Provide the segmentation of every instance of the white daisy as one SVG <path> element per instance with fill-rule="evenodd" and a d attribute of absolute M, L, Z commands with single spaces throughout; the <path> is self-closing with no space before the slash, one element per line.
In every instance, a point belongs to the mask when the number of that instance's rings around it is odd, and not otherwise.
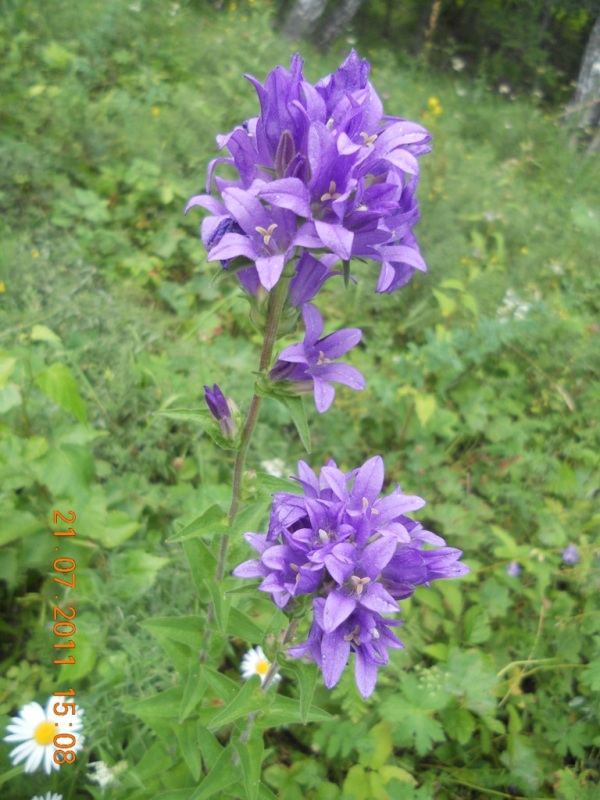
<path fill-rule="evenodd" d="M 25 761 L 24 772 L 33 772 L 43 763 L 44 772 L 49 775 L 53 769 L 58 770 L 60 765 L 55 762 L 53 756 L 57 749 L 77 752 L 82 748 L 84 737 L 79 733 L 82 728 L 82 709 L 75 708 L 75 714 L 56 715 L 53 710 L 55 704 L 60 711 L 63 702 L 67 703 L 71 699 L 52 696 L 48 700 L 45 711 L 36 701 L 26 704 L 7 727 L 8 735 L 4 737 L 4 741 L 21 743 L 9 753 L 13 766 Z M 63 741 L 60 748 L 55 747 L 53 741 L 57 734 L 71 734 L 75 739 L 73 746 L 67 746 L 68 742 Z"/>
<path fill-rule="evenodd" d="M 243 657 L 240 667 L 242 677 L 246 680 L 255 675 L 259 675 L 262 684 L 264 681 L 271 665 L 271 663 L 266 657 L 261 646 L 258 646 L 249 650 Z M 277 673 L 274 678 L 273 682 L 277 682 L 281 680 L 281 676 Z"/>
<path fill-rule="evenodd" d="M 34 800 L 63 800 L 63 799 L 62 795 L 57 794 L 49 792 L 47 792 L 45 796 L 36 796 L 31 799 Z"/>

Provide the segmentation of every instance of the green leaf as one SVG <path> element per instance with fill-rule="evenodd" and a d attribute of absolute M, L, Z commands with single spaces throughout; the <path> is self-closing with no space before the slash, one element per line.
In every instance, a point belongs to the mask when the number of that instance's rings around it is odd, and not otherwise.
<path fill-rule="evenodd" d="M 201 670 L 198 661 L 191 663 L 183 690 L 183 695 L 181 705 L 179 711 L 179 722 L 184 722 L 194 710 L 206 692 L 207 686 L 206 682 L 201 679 Z"/>
<path fill-rule="evenodd" d="M 225 633 L 227 629 L 227 624 L 232 598 L 223 592 L 223 582 L 218 582 L 213 578 L 204 579 L 204 584 L 212 600 L 215 615 L 215 619 L 220 632 Z"/>
<path fill-rule="evenodd" d="M 393 751 L 392 732 L 392 727 L 390 721 L 380 721 L 369 730 L 367 737 L 361 738 L 359 748 L 359 763 L 369 769 L 377 771 L 383 766 Z"/>
<path fill-rule="evenodd" d="M 267 712 L 256 720 L 255 724 L 259 725 L 262 729 L 271 727 L 286 726 L 287 724 L 311 722 L 323 722 L 331 720 L 333 718 L 331 714 L 311 704 L 305 722 L 300 710 L 300 704 L 298 700 L 281 695 L 277 695 L 273 700 Z"/>
<path fill-rule="evenodd" d="M 45 530 L 46 527 L 43 521 L 35 518 L 30 512 L 10 509 L 5 507 L 2 513 L 2 522 L 0 526 L 0 546 L 16 539 L 23 539 L 36 532 Z"/>
<path fill-rule="evenodd" d="M 311 445 L 310 434 L 302 398 L 298 396 L 278 396 L 275 398 L 286 407 L 298 432 L 302 443 L 307 453 L 311 453 Z"/>
<path fill-rule="evenodd" d="M 203 596 L 205 589 L 204 581 L 215 574 L 217 560 L 204 542 L 197 538 L 190 538 L 182 541 L 182 546 L 189 564 L 195 586 L 200 596 Z"/>
<path fill-rule="evenodd" d="M 0 415 L 18 406 L 22 403 L 21 395 L 19 389 L 16 385 L 11 383 L 0 388 Z"/>
<path fill-rule="evenodd" d="M 484 715 L 493 710 L 496 704 L 495 691 L 499 680 L 493 670 L 489 667 L 481 653 L 476 651 L 462 651 L 457 648 L 452 651 L 448 661 L 445 683 L 446 690 L 457 697 L 463 698 L 466 707 L 480 715 Z"/>
<path fill-rule="evenodd" d="M 200 616 L 189 615 L 189 616 L 155 618 L 143 621 L 139 623 L 141 627 L 150 630 L 159 640 L 166 639 L 187 645 L 193 649 L 199 649 L 202 643 L 204 626 L 204 619 Z"/>
<path fill-rule="evenodd" d="M 226 787 L 237 781 L 239 777 L 236 770 L 232 768 L 232 762 L 234 751 L 230 744 L 228 747 L 223 750 L 214 766 L 208 776 L 204 779 L 195 793 L 191 795 L 190 800 L 204 800 L 215 795 Z"/>
<path fill-rule="evenodd" d="M 597 658 L 589 664 L 587 666 L 583 671 L 581 675 L 581 682 L 588 687 L 594 692 L 600 692 L 600 658 Z"/>
<path fill-rule="evenodd" d="M 422 756 L 430 752 L 434 743 L 443 741 L 446 737 L 440 722 L 424 710 L 401 698 L 394 698 L 394 702 L 381 712 L 386 719 L 395 724 L 394 733 L 395 744 L 408 745 L 413 741 L 418 754 Z"/>
<path fill-rule="evenodd" d="M 246 796 L 247 800 L 257 800 L 259 793 L 261 770 L 264 753 L 263 732 L 254 727 L 250 736 L 246 742 L 235 741 L 233 745 L 239 759 L 243 774 L 243 781 L 246 792 Z"/>
<path fill-rule="evenodd" d="M 290 671 L 294 676 L 295 683 L 298 687 L 300 695 L 300 717 L 303 724 L 307 722 L 318 674 L 318 670 L 316 664 L 306 664 L 300 661 L 288 661 L 282 669 L 282 672 Z"/>
<path fill-rule="evenodd" d="M 61 341 L 60 337 L 53 331 L 46 326 L 37 324 L 32 327 L 30 336 L 32 341 L 43 341 L 58 345 Z"/>
<path fill-rule="evenodd" d="M 435 395 L 429 394 L 417 393 L 414 398 L 415 408 L 419 421 L 423 427 L 426 427 L 427 423 L 435 411 L 437 405 Z"/>
<path fill-rule="evenodd" d="M 231 636 L 244 639 L 250 643 L 255 643 L 263 640 L 265 632 L 257 625 L 245 614 L 235 607 L 231 607 L 229 611 L 229 616 L 227 622 L 226 633 Z"/>
<path fill-rule="evenodd" d="M 153 695 L 144 699 L 131 701 L 125 700 L 123 704 L 123 709 L 128 713 L 136 715 L 145 721 L 150 718 L 169 719 L 176 717 L 176 710 L 180 705 L 182 697 L 182 691 L 181 687 L 175 687 Z"/>
<path fill-rule="evenodd" d="M 122 596 L 132 598 L 151 589 L 163 567 L 169 563 L 170 559 L 156 556 L 139 548 L 135 548 L 126 551 L 114 554 L 111 561 L 113 586 L 113 591 Z"/>
<path fill-rule="evenodd" d="M 205 408 L 198 408 L 196 409 L 177 409 L 161 410 L 154 412 L 154 416 L 162 416 L 181 421 L 190 421 L 199 425 L 203 431 L 212 426 L 213 422 L 213 418 L 209 410 Z"/>
<path fill-rule="evenodd" d="M 6 386 L 9 378 L 17 362 L 17 358 L 10 357 L 3 354 L 0 357 L 0 389 Z"/>
<path fill-rule="evenodd" d="M 369 776 L 363 767 L 359 765 L 354 765 L 349 769 L 344 781 L 343 787 L 344 797 L 348 800 L 372 800 L 371 787 Z"/>
<path fill-rule="evenodd" d="M 256 486 L 259 491 L 265 491 L 271 494 L 278 492 L 285 492 L 295 494 L 302 494 L 302 488 L 297 481 L 293 481 L 288 478 L 277 477 L 263 472 L 257 472 L 256 477 Z"/>
<path fill-rule="evenodd" d="M 201 763 L 200 752 L 198 744 L 198 723 L 196 719 L 183 722 L 177 721 L 173 723 L 172 727 L 179 744 L 179 751 L 183 756 L 184 760 L 190 771 L 195 782 L 197 783 L 201 774 Z"/>
<path fill-rule="evenodd" d="M 151 619 L 140 623 L 141 627 L 148 629 L 155 637 L 178 671 L 183 676 L 187 676 L 189 672 L 189 666 L 197 656 L 197 652 L 200 648 L 203 640 L 202 631 L 203 620 L 199 617 L 175 617 L 173 618 L 165 618 Z"/>
<path fill-rule="evenodd" d="M 450 738 L 457 741 L 461 744 L 467 744 L 471 738 L 476 724 L 476 720 L 470 712 L 454 703 L 444 711 L 442 717 L 443 725 Z"/>
<path fill-rule="evenodd" d="M 208 534 L 214 534 L 220 532 L 227 533 L 229 526 L 227 515 L 218 504 L 213 504 L 203 513 L 167 539 L 168 542 L 178 542 Z"/>
<path fill-rule="evenodd" d="M 54 363 L 46 370 L 37 375 L 36 382 L 44 394 L 74 416 L 79 422 L 87 422 L 87 409 L 84 401 L 80 394 L 76 380 L 71 370 L 63 363 Z"/>
<path fill-rule="evenodd" d="M 472 644 L 480 644 L 489 640 L 492 632 L 486 610 L 480 606 L 473 606 L 467 610 L 464 616 L 464 628 L 466 641 Z"/>
<path fill-rule="evenodd" d="M 65 444 L 50 448 L 43 457 L 33 463 L 32 467 L 40 483 L 46 486 L 55 497 L 69 498 L 73 503 L 77 502 L 80 508 L 91 493 L 91 486 L 94 479 L 94 460 L 89 448 L 74 444 Z M 93 528 L 89 530 L 98 540 L 104 535 L 104 531 Z"/>
<path fill-rule="evenodd" d="M 260 689 L 260 682 L 251 678 L 243 684 L 237 693 L 228 703 L 212 720 L 209 726 L 209 730 L 215 730 L 253 712 L 263 710 L 267 703 L 267 697 L 265 692 Z"/>
<path fill-rule="evenodd" d="M 216 696 L 220 698 L 225 703 L 229 703 L 238 692 L 240 688 L 239 681 L 235 681 L 223 674 L 203 664 L 201 670 L 203 679 L 205 679 L 211 687 Z"/>

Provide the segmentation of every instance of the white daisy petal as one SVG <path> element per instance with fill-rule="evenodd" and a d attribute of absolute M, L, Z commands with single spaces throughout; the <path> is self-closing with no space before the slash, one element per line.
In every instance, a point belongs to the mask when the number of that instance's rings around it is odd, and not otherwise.
<path fill-rule="evenodd" d="M 3 738 L 6 743 L 19 743 L 9 754 L 12 764 L 16 765 L 24 762 L 24 769 L 26 773 L 34 772 L 42 765 L 44 772 L 49 776 L 53 770 L 58 770 L 61 765 L 54 761 L 54 755 L 57 749 L 54 744 L 54 738 L 59 733 L 69 733 L 76 737 L 73 747 L 59 749 L 76 752 L 82 748 L 84 737 L 76 734 L 82 729 L 82 710 L 75 707 L 75 714 L 60 716 L 54 713 L 53 706 L 59 701 L 53 696 L 48 699 L 45 710 L 38 702 L 27 703 L 19 712 L 18 716 L 13 719 L 6 728 L 8 735 Z M 47 798 L 53 799 L 49 792 Z"/>

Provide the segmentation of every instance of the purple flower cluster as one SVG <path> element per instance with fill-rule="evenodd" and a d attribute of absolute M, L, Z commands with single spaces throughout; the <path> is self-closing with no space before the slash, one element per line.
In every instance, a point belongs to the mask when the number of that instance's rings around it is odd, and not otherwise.
<path fill-rule="evenodd" d="M 383 114 L 382 103 L 368 79 L 370 66 L 353 51 L 335 72 L 313 85 L 304 79 L 300 55 L 293 56 L 289 72 L 280 65 L 267 76 L 264 87 L 252 76 L 246 76 L 257 90 L 261 114 L 216 140 L 230 154 L 216 158 L 209 165 L 206 192 L 210 192 L 213 179 L 221 199 L 204 194 L 191 198 L 186 209 L 199 205 L 211 213 L 202 223 L 201 234 L 210 260 L 218 260 L 225 269 L 233 265 L 246 292 L 256 294 L 260 285 L 269 291 L 276 285 L 288 263 L 295 262 L 287 272 L 293 278 L 289 303 L 302 304 L 313 298 L 328 277 L 335 261 L 349 262 L 354 257 L 370 259 L 382 264 L 376 291 L 390 293 L 408 282 L 415 269 L 426 270 L 412 228 L 420 217 L 415 192 L 419 177 L 418 157 L 429 151 L 430 134 L 419 124 Z M 239 177 L 232 181 L 214 174 L 215 166 L 224 163 L 234 167 Z"/>
<path fill-rule="evenodd" d="M 244 562 L 233 571 L 234 576 L 246 578 L 262 577 L 260 590 L 270 593 L 277 606 L 285 609 L 295 597 L 312 595 L 313 620 L 307 641 L 289 649 L 289 654 L 298 658 L 308 653 L 322 670 L 326 686 L 331 689 L 338 681 L 351 653 L 355 652 L 355 677 L 360 692 L 366 699 L 375 688 L 378 667 L 389 662 L 388 649 L 404 646 L 391 629 L 401 624 L 398 620 L 385 619 L 382 615 L 400 611 L 398 601 L 411 596 L 417 586 L 439 578 L 457 577 L 470 572 L 469 567 L 459 561 L 462 551 L 445 546 L 445 541 L 406 515 L 426 504 L 420 497 L 403 494 L 398 486 L 390 495 L 379 497 L 384 479 L 383 459 L 378 455 L 353 472 L 343 473 L 332 460 L 322 468 L 320 478 L 300 460 L 298 480 L 305 494 L 275 493 L 267 534 L 246 533 L 245 538 L 261 557 Z"/>

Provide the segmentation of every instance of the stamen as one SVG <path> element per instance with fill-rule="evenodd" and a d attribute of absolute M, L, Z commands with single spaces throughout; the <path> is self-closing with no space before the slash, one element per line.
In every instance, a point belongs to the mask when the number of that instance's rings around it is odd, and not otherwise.
<path fill-rule="evenodd" d="M 277 224 L 273 223 L 266 229 L 260 226 L 255 227 L 255 229 L 263 238 L 264 245 L 268 245 L 274 231 L 277 227 Z"/>
<path fill-rule="evenodd" d="M 368 577 L 359 578 L 358 576 L 352 575 L 350 579 L 354 584 L 357 595 L 360 596 L 362 592 L 365 585 L 370 582 L 370 578 Z"/>
<path fill-rule="evenodd" d="M 343 637 L 345 641 L 352 641 L 358 646 L 360 646 L 360 642 L 358 636 L 360 633 L 360 627 L 358 624 L 351 633 L 347 634 Z"/>
<path fill-rule="evenodd" d="M 332 118 L 331 118 L 327 121 L 326 126 L 327 130 L 331 130 L 333 127 L 334 123 L 334 119 Z"/>
<path fill-rule="evenodd" d="M 319 351 L 319 356 L 317 361 L 317 365 L 319 365 L 331 363 L 331 359 L 330 359 L 326 357 L 325 356 L 323 351 Z"/>
<path fill-rule="evenodd" d="M 319 529 L 318 534 L 320 540 L 324 543 L 328 541 L 329 537 L 328 533 L 322 529 Z"/>
<path fill-rule="evenodd" d="M 295 564 L 294 563 L 290 563 L 290 567 L 294 572 L 299 573 L 299 567 Z"/>
<path fill-rule="evenodd" d="M 363 139 L 363 144 L 369 147 L 373 147 L 374 141 L 378 138 L 377 134 L 368 135 L 366 132 L 361 132 L 360 135 Z"/>
<path fill-rule="evenodd" d="M 324 202 L 328 200 L 334 200 L 340 198 L 341 194 L 336 192 L 336 185 L 335 181 L 331 181 L 329 187 L 329 191 L 321 196 L 321 202 Z"/>

